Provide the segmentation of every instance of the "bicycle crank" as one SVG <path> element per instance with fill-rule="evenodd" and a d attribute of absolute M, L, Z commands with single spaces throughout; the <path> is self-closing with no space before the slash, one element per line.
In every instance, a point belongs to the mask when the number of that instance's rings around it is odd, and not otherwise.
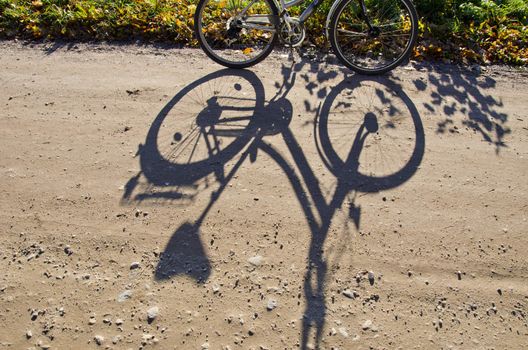
<path fill-rule="evenodd" d="M 284 45 L 288 47 L 295 47 L 299 46 L 303 43 L 306 34 L 304 26 L 298 19 L 294 18 L 288 18 L 288 21 L 283 21 L 279 28 L 279 38 Z"/>

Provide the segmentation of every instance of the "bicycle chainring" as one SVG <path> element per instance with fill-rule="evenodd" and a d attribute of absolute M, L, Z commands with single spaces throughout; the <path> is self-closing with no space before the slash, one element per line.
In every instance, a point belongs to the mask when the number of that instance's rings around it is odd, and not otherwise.
<path fill-rule="evenodd" d="M 303 24 L 296 19 L 292 18 L 291 17 L 291 21 L 287 24 L 284 20 L 281 24 L 279 28 L 279 38 L 284 45 L 288 47 L 295 47 L 300 46 L 303 42 L 305 38 L 305 29 Z M 289 23 L 290 29 L 288 26 Z"/>

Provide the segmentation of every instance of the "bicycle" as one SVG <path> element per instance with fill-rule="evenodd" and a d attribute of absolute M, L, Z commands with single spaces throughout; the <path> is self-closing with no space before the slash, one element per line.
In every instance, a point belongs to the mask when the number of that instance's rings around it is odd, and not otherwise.
<path fill-rule="evenodd" d="M 229 68 L 247 68 L 264 60 L 272 51 L 278 40 L 288 47 L 299 47 L 303 42 L 306 35 L 304 24 L 323 0 L 313 0 L 297 19 L 289 15 L 288 8 L 301 4 L 304 0 L 279 1 L 275 0 L 200 0 L 195 13 L 195 33 L 201 47 L 212 60 Z M 415 45 L 418 33 L 418 19 L 416 11 L 410 0 L 336 0 L 328 13 L 325 30 L 334 53 L 345 66 L 358 73 L 368 75 L 383 74 L 393 69 L 408 59 Z"/>

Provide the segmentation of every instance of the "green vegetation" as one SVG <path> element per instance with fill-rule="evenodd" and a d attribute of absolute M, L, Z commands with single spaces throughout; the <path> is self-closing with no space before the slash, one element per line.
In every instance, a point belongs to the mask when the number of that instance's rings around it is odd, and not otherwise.
<path fill-rule="evenodd" d="M 196 45 L 193 35 L 193 17 L 197 0 L 0 0 L 0 37 L 7 38 L 15 37 L 37 39 L 42 38 L 80 40 L 124 40 L 137 39 L 169 42 L 187 45 Z M 501 63 L 528 65 L 528 0 L 414 0 L 420 17 L 420 28 L 421 38 L 414 54 L 416 59 L 446 59 L 467 62 Z M 307 24 L 308 36 L 313 43 L 319 46 L 325 46 L 324 30 L 325 20 L 332 1 L 326 0 Z"/>

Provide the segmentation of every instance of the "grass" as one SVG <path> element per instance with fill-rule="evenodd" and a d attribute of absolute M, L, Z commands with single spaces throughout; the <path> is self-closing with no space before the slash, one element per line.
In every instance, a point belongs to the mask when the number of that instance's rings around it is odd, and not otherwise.
<path fill-rule="evenodd" d="M 5 38 L 44 39 L 57 39 L 81 41 L 119 41 L 137 39 L 148 41 L 168 42 L 191 46 L 197 45 L 193 37 L 193 17 L 196 7 L 197 0 L 0 0 L 0 37 Z M 528 65 L 528 0 L 414 0 L 420 16 L 420 40 L 414 54 L 415 59 L 433 59 L 485 63 L 502 63 L 518 65 Z M 309 37 L 312 43 L 320 47 L 328 47 L 323 34 L 326 15 L 333 1 L 325 1 L 306 24 Z M 294 9 L 298 14 L 301 9 Z"/>

